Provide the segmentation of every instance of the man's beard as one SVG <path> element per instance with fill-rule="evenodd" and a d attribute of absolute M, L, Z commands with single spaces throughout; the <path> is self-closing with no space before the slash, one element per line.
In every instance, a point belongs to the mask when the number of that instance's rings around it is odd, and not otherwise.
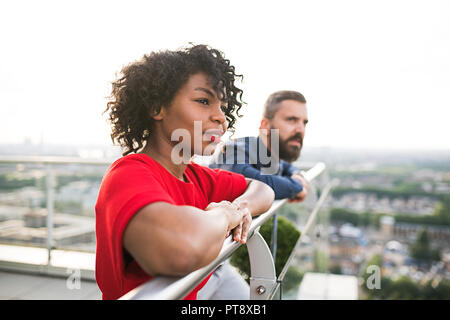
<path fill-rule="evenodd" d="M 296 134 L 292 136 L 285 140 L 279 139 L 279 158 L 287 162 L 292 162 L 298 159 L 300 155 L 303 144 L 303 139 L 301 135 L 300 134 Z M 296 146 L 288 145 L 289 141 L 291 141 L 292 140 L 296 140 L 300 142 L 300 147 Z"/>

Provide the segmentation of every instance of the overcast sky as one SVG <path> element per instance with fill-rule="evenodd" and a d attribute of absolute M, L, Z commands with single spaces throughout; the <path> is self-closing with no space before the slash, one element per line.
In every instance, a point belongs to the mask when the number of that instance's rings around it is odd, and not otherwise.
<path fill-rule="evenodd" d="M 0 1 L 0 143 L 19 143 L 28 137 L 34 142 L 78 144 L 111 144 L 106 116 L 102 116 L 115 74 L 125 65 L 154 50 L 175 49 L 190 42 L 208 44 L 222 51 L 245 79 L 241 85 L 247 105 L 242 119 L 238 120 L 236 136 L 256 135 L 263 104 L 267 96 L 275 90 L 292 89 L 304 94 L 308 102 L 309 121 L 304 145 L 353 148 L 424 149 L 450 149 L 450 1 L 278 1 L 52 1 Z"/>

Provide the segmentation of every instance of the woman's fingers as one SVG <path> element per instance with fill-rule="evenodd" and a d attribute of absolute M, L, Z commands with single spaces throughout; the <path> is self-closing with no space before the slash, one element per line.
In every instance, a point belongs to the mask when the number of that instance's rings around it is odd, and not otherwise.
<path fill-rule="evenodd" d="M 242 221 L 233 231 L 233 238 L 235 241 L 239 241 L 241 240 L 242 226 Z"/>
<path fill-rule="evenodd" d="M 239 241 L 243 244 L 245 244 L 247 240 L 248 230 L 249 230 L 251 225 L 252 219 L 250 212 L 247 208 L 242 209 L 244 212 L 242 220 L 240 224 L 233 231 L 233 238 L 235 241 Z"/>
<path fill-rule="evenodd" d="M 245 244 L 247 240 L 248 229 L 249 230 L 251 225 L 252 219 L 251 215 L 248 209 L 245 209 L 247 212 L 244 216 L 242 227 L 241 243 Z"/>
<path fill-rule="evenodd" d="M 244 208 L 240 207 L 237 203 L 233 203 L 225 200 L 218 203 L 212 202 L 207 206 L 205 210 L 211 210 L 221 206 L 227 213 L 228 218 L 229 216 L 229 229 L 227 232 L 226 237 L 228 237 L 231 231 L 234 241 L 239 241 L 244 244 L 247 239 L 247 235 L 252 221 L 251 214 L 248 208 Z"/>

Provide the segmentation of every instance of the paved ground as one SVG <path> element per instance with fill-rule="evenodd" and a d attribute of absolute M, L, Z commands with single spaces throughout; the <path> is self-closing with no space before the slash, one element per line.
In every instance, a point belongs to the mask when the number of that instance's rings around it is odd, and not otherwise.
<path fill-rule="evenodd" d="M 0 271 L 0 300 L 18 299 L 29 300 L 94 300 L 101 299 L 101 293 L 96 283 L 92 281 L 81 280 L 78 287 L 77 283 L 68 283 L 68 279 L 27 274 Z"/>

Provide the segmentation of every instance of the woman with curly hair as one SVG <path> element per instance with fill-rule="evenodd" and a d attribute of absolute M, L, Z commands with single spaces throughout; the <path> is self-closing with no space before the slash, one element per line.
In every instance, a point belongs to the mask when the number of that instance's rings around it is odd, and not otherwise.
<path fill-rule="evenodd" d="M 191 162 L 174 160 L 174 156 L 180 153 L 182 159 L 212 151 L 226 129 L 232 130 L 239 110 L 242 106 L 242 91 L 233 84 L 238 76 L 234 68 L 221 52 L 204 45 L 197 45 L 175 51 L 154 52 L 123 68 L 121 76 L 114 82 L 111 97 L 106 108 L 112 128 L 112 140 L 118 142 L 124 149 L 123 156 L 112 164 L 104 176 L 96 204 L 96 279 L 105 299 L 116 299 L 157 275 L 185 275 L 212 262 L 220 251 L 226 236 L 231 232 L 235 241 L 245 242 L 252 217 L 267 211 L 273 202 L 274 194 L 272 189 L 259 181 L 248 179 L 241 175 L 218 169 L 210 169 Z M 207 278 L 185 298 L 196 299 L 196 294 L 206 282 Z M 176 130 L 184 132 L 181 140 L 173 138 Z M 175 148 L 180 144 L 185 147 L 180 150 Z"/>

